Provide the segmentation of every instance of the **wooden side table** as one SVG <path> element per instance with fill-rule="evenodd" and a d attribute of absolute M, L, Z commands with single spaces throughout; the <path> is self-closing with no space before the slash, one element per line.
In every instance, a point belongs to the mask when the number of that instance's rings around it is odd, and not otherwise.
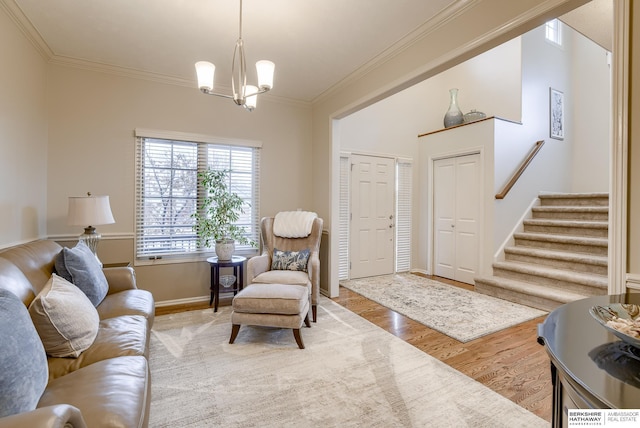
<path fill-rule="evenodd" d="M 211 265 L 211 284 L 210 288 L 211 294 L 209 305 L 214 304 L 214 312 L 217 312 L 220 298 L 219 299 L 220 287 L 220 268 L 229 267 L 233 268 L 233 274 L 236 279 L 233 285 L 226 290 L 234 292 L 234 296 L 239 291 L 243 289 L 243 281 L 244 262 L 246 261 L 246 257 L 238 256 L 232 256 L 232 259 L 224 261 L 218 259 L 218 257 L 211 257 L 206 260 Z"/>

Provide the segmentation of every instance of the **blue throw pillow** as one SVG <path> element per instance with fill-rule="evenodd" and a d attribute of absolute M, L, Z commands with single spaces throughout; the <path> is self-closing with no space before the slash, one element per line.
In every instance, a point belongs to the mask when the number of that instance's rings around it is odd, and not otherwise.
<path fill-rule="evenodd" d="M 297 251 L 281 251 L 274 248 L 272 262 L 271 270 L 279 270 L 302 271 L 307 272 L 307 266 L 310 255 L 310 250 L 308 249 Z"/>
<path fill-rule="evenodd" d="M 35 409 L 46 387 L 48 380 L 48 366 L 46 354 L 43 345 L 33 324 L 27 309 L 22 301 L 12 293 L 4 289 L 0 289 L 0 339 L 2 343 L 2 352 L 0 352 L 0 417 L 31 411 Z"/>
<path fill-rule="evenodd" d="M 71 248 L 63 248 L 56 258 L 55 263 L 56 272 L 63 278 L 72 283 L 82 290 L 94 306 L 98 306 L 107 294 L 109 286 L 100 263 L 88 246 L 83 241 L 79 241 L 75 247 Z"/>

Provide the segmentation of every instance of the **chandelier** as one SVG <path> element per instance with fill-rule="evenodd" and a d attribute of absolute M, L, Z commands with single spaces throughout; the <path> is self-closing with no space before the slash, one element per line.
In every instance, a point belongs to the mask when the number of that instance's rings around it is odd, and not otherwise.
<path fill-rule="evenodd" d="M 232 76 L 231 85 L 233 94 L 231 95 L 214 92 L 213 87 L 215 69 L 215 65 L 210 62 L 204 61 L 200 61 L 195 64 L 199 89 L 205 94 L 217 96 L 232 99 L 238 105 L 242 106 L 250 112 L 257 106 L 257 95 L 267 92 L 273 87 L 273 77 L 275 66 L 273 62 L 266 60 L 261 60 L 256 63 L 258 78 L 258 87 L 251 85 L 247 85 L 246 64 L 244 48 L 244 43 L 242 37 L 242 0 L 240 0 L 239 29 L 239 35 L 235 45 L 232 63 Z"/>

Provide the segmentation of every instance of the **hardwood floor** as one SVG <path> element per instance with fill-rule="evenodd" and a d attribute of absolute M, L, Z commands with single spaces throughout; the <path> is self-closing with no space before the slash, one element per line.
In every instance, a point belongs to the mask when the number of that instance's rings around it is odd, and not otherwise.
<path fill-rule="evenodd" d="M 543 321 L 544 316 L 466 343 L 462 343 L 427 327 L 343 287 L 339 287 L 339 297 L 331 299 L 410 344 L 472 378 L 549 422 L 551 421 L 552 403 L 552 390 L 550 370 L 550 361 L 543 346 L 537 343 L 537 325 Z M 473 286 L 437 277 L 426 277 L 462 288 L 473 290 Z"/>
<path fill-rule="evenodd" d="M 549 359 L 543 346 L 537 344 L 537 325 L 543 321 L 544 316 L 466 343 L 459 342 L 347 289 L 340 287 L 339 296 L 332 300 L 419 349 L 472 378 L 549 422 L 551 421 L 552 403 L 552 390 Z M 156 315 L 208 308 L 207 303 L 157 308 Z M 437 277 L 426 277 L 473 291 L 473 286 Z M 231 298 L 225 298 L 220 301 L 221 306 L 231 305 Z"/>

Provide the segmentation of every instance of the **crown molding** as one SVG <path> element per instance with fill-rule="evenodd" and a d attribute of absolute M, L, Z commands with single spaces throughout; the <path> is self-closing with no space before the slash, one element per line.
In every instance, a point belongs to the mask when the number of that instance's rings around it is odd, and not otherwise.
<path fill-rule="evenodd" d="M 446 24 L 482 1 L 480 0 L 459 0 L 449 6 L 441 11 L 429 20 L 422 24 L 386 49 L 372 59 L 356 69 L 356 70 L 312 100 L 312 104 L 320 103 L 364 76 L 373 70 L 388 62 L 398 55 Z"/>
<path fill-rule="evenodd" d="M 130 68 L 76 58 L 63 56 L 52 54 L 49 63 L 53 65 L 78 69 L 118 76 L 143 80 L 163 84 L 192 88 L 198 92 L 196 80 L 147 71 Z M 271 93 L 260 94 L 260 99 L 263 101 L 293 106 L 300 108 L 311 108 L 311 102 L 278 96 Z M 231 93 L 231 88 L 223 85 L 218 85 L 221 90 L 226 92 Z"/>
<path fill-rule="evenodd" d="M 482 3 L 482 0 L 460 0 L 446 8 L 389 48 L 371 60 L 312 100 L 312 104 L 322 103 L 332 96 L 345 90 L 356 81 L 388 62 L 412 46 L 421 41 L 443 26 Z M 568 4 L 576 2 L 572 0 L 546 0 L 540 2 L 534 7 L 527 10 L 505 25 L 496 28 L 432 61 L 428 61 L 424 66 L 393 82 L 381 90 L 385 93 L 398 87 L 403 89 L 422 80 L 420 76 L 432 69 L 438 64 L 442 64 L 481 47 L 493 40 L 499 39 L 510 34 L 516 29 L 530 22 L 555 10 L 566 8 Z"/>
<path fill-rule="evenodd" d="M 33 45 L 38 53 L 47 61 L 51 59 L 54 55 L 51 49 L 40 34 L 35 28 L 31 22 L 26 16 L 20 7 L 16 4 L 14 0 L 0 0 L 0 6 L 7 14 L 25 36 L 29 42 Z"/>
<path fill-rule="evenodd" d="M 0 0 L 0 9 L 4 10 L 8 16 L 46 62 L 52 65 L 67 67 L 131 78 L 169 85 L 197 88 L 196 80 L 129 68 L 76 58 L 58 55 L 54 52 L 14 0 Z M 309 109 L 312 102 L 274 95 L 270 93 L 261 95 L 261 100 L 273 103 Z M 222 90 L 231 93 L 231 88 L 222 86 Z"/>

